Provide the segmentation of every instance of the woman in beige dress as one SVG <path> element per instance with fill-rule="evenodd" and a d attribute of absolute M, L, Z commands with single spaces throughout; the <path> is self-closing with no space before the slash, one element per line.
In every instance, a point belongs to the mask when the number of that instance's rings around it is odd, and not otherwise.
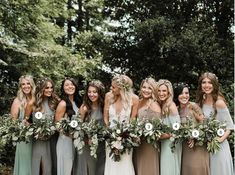
<path fill-rule="evenodd" d="M 197 140 L 193 140 L 189 139 L 191 140 L 185 141 L 183 142 L 182 147 L 182 154 L 181 171 L 181 175 L 208 175 L 210 174 L 209 163 L 209 154 L 206 148 L 206 146 L 195 146 L 194 143 Z M 174 91 L 174 96 L 175 94 L 174 100 L 178 108 L 179 114 L 181 119 L 181 123 L 184 123 L 188 121 L 188 120 L 192 120 L 195 124 L 203 121 L 203 116 L 201 108 L 195 103 L 189 101 L 190 96 L 189 93 L 189 88 L 187 84 L 183 83 L 179 83 L 175 86 Z"/>
<path fill-rule="evenodd" d="M 156 101 L 155 93 L 156 91 L 156 81 L 152 78 L 147 78 L 142 81 L 142 82 L 140 86 L 140 98 L 138 108 L 138 116 L 139 120 L 145 120 L 157 118 L 160 118 L 161 110 L 161 109 L 159 105 Z M 134 154 L 134 163 L 136 175 L 145 175 L 147 171 L 149 175 L 159 175 L 159 151 L 152 145 L 146 142 L 144 138 L 143 138 L 141 142 L 141 145 L 135 149 Z"/>

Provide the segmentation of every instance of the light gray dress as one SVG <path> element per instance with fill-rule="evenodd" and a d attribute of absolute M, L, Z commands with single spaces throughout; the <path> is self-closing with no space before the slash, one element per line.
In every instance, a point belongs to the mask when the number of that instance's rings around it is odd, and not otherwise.
<path fill-rule="evenodd" d="M 181 171 L 181 160 L 182 148 L 182 144 L 177 144 L 175 149 L 173 153 L 172 153 L 171 149 L 171 145 L 172 141 L 169 139 L 162 139 L 161 142 L 160 164 L 160 174 L 163 175 L 180 175 Z M 162 119 L 164 124 L 165 124 L 172 127 L 172 124 L 176 122 L 180 123 L 180 119 L 179 115 L 170 115 L 163 118 Z"/>
<path fill-rule="evenodd" d="M 72 169 L 73 169 L 73 165 L 75 154 L 75 147 L 74 147 L 72 138 L 63 134 L 64 133 L 60 133 L 58 140 L 56 149 L 57 151 L 57 175 L 71 175 Z M 75 103 L 71 103 L 73 104 L 73 109 L 76 113 L 78 112 L 78 108 Z"/>
<path fill-rule="evenodd" d="M 220 149 L 217 153 L 213 154 L 210 154 L 210 167 L 211 175 L 234 175 L 233 163 L 232 160 L 229 143 L 228 142 L 226 138 L 220 145 L 221 148 Z M 216 110 L 216 119 L 222 122 L 226 122 L 226 129 L 228 129 L 233 130 L 234 128 L 233 122 L 231 116 L 227 107 L 225 108 Z M 207 117 L 214 116 L 210 114 L 215 114 L 215 110 L 212 106 L 204 104 L 202 108 L 205 117 Z"/>
<path fill-rule="evenodd" d="M 32 161 L 32 175 L 39 175 L 40 171 L 40 164 L 42 164 L 42 168 L 44 173 L 44 175 L 51 175 L 52 173 L 52 166 L 51 155 L 50 144 L 50 140 L 34 140 L 33 142 Z M 52 116 L 54 115 L 54 112 L 50 109 L 48 104 L 48 100 L 45 100 L 42 104 L 43 109 L 46 117 L 50 117 L 51 120 L 53 120 Z M 32 119 L 36 120 L 38 119 L 34 118 Z"/>
<path fill-rule="evenodd" d="M 105 144 L 104 142 L 100 142 L 97 149 L 97 158 L 95 158 L 90 155 L 90 150 L 89 145 L 85 145 L 85 147 L 83 148 L 83 152 L 80 156 L 79 154 L 78 168 L 79 174 L 77 171 L 75 175 L 102 175 L 104 174 L 105 156 Z M 94 119 L 100 123 L 102 125 L 104 125 L 103 118 L 103 116 L 101 108 L 97 108 L 97 109 L 92 111 L 90 115 L 88 120 L 90 119 Z"/>
<path fill-rule="evenodd" d="M 15 157 L 14 168 L 14 175 L 31 175 L 32 170 L 31 172 L 32 153 L 32 142 L 27 143 L 23 142 L 19 142 L 18 144 L 17 142 L 16 149 Z M 24 109 L 20 109 L 19 117 L 20 118 L 18 119 L 22 121 L 24 117 Z"/>

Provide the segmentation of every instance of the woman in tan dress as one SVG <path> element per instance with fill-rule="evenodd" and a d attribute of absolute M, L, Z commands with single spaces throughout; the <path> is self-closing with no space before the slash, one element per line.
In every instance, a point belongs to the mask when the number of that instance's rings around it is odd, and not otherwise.
<path fill-rule="evenodd" d="M 188 141 L 184 141 L 182 147 L 182 154 L 181 171 L 181 175 L 208 175 L 210 174 L 209 163 L 209 154 L 207 151 L 206 146 L 195 146 L 194 144 L 194 140 L 190 140 Z M 203 116 L 202 111 L 199 106 L 195 103 L 189 101 L 190 96 L 189 93 L 189 88 L 187 84 L 183 83 L 179 83 L 175 86 L 174 91 L 175 96 L 174 100 L 178 108 L 180 117 L 181 119 L 181 123 L 185 123 L 189 120 L 191 120 L 195 123 L 204 121 L 203 120 Z"/>
<path fill-rule="evenodd" d="M 142 81 L 140 88 L 140 99 L 138 107 L 138 118 L 141 120 L 146 120 L 156 118 L 160 118 L 161 110 L 160 106 L 159 105 L 156 101 L 155 95 L 156 87 L 156 81 L 152 78 L 147 78 Z M 143 139 L 141 145 L 135 149 L 134 154 L 134 163 L 136 175 L 145 175 L 147 171 L 149 175 L 159 175 L 159 154 L 158 150 L 148 143 Z"/>

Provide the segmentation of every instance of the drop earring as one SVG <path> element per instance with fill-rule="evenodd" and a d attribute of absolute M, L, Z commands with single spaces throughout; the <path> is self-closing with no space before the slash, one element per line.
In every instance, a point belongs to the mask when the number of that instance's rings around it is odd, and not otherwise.
<path fill-rule="evenodd" d="M 205 101 L 206 97 L 206 94 L 203 94 L 203 98 Z"/>

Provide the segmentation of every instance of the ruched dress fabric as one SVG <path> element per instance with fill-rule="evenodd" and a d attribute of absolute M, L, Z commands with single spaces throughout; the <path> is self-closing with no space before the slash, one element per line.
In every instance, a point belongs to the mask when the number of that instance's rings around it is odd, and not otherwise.
<path fill-rule="evenodd" d="M 41 163 L 42 167 L 44 175 L 51 175 L 52 173 L 52 164 L 51 153 L 50 142 L 49 138 L 46 140 L 39 140 L 41 139 L 35 140 L 33 142 L 32 161 L 32 175 L 39 175 L 40 171 L 40 165 Z M 43 113 L 45 117 L 48 117 L 48 119 L 53 120 L 53 117 L 54 113 L 49 107 L 48 101 L 46 99 L 42 104 L 44 112 Z M 34 121 L 39 119 L 33 118 L 33 119 Z"/>
<path fill-rule="evenodd" d="M 181 160 L 182 148 L 182 144 L 180 143 L 177 144 L 175 149 L 173 153 L 171 150 L 171 146 L 172 142 L 171 139 L 162 139 L 161 142 L 160 164 L 160 175 L 180 175 L 181 171 Z M 162 118 L 163 123 L 171 127 L 172 127 L 173 123 L 180 123 L 180 119 L 179 115 L 171 115 L 163 117 Z"/>
<path fill-rule="evenodd" d="M 141 145 L 138 147 L 134 149 L 134 163 L 135 171 L 136 175 L 146 175 L 146 173 L 149 175 L 159 175 L 160 173 L 160 167 L 159 169 L 160 163 L 159 164 L 160 155 L 159 150 L 150 144 L 146 142 L 144 138 L 142 138 L 141 141 Z M 138 119 L 141 120 L 145 120 L 157 118 L 160 118 L 160 113 L 158 113 L 152 110 L 148 107 L 149 108 L 142 108 L 138 110 Z M 158 148 L 160 149 L 160 145 L 157 146 L 159 146 Z"/>
<path fill-rule="evenodd" d="M 17 143 L 16 148 L 15 159 L 14 166 L 14 170 L 13 174 L 16 175 L 31 175 L 32 171 L 31 167 L 32 159 L 32 142 L 30 141 L 29 143 L 21 142 Z M 19 120 L 22 121 L 23 121 L 24 117 L 24 109 L 21 109 L 20 107 Z"/>
<path fill-rule="evenodd" d="M 58 140 L 56 149 L 57 153 L 57 175 L 71 175 L 73 168 L 74 159 L 75 155 L 75 149 L 72 138 L 63 134 L 64 133 L 60 133 Z M 78 112 L 78 108 L 74 102 L 71 104 L 73 105 L 73 109 L 76 113 Z"/>
<path fill-rule="evenodd" d="M 210 169 L 211 175 L 234 175 L 234 170 L 231 153 L 229 144 L 226 138 L 221 144 L 220 142 L 220 150 L 214 154 L 210 154 Z M 227 107 L 222 109 L 216 109 L 209 105 L 204 104 L 202 108 L 205 117 L 212 117 L 216 112 L 216 117 L 214 117 L 222 123 L 226 122 L 226 129 L 234 130 L 234 125 L 231 116 Z"/>
<path fill-rule="evenodd" d="M 205 145 L 203 146 L 194 146 L 193 148 L 189 148 L 187 141 L 184 141 L 182 145 L 182 154 L 181 171 L 181 175 L 210 175 L 209 160 L 209 154 L 207 150 Z M 184 123 L 188 121 L 186 120 L 192 120 L 196 125 L 197 123 L 195 116 L 196 115 L 202 114 L 202 111 L 198 105 L 192 102 L 190 102 L 184 110 L 182 109 L 179 110 L 180 117 L 181 119 L 181 123 Z"/>
<path fill-rule="evenodd" d="M 108 147 L 106 147 L 106 152 L 105 171 L 104 175 L 135 175 L 133 163 L 132 158 L 133 150 L 129 153 L 127 152 L 121 155 L 121 160 L 116 162 L 110 157 L 109 156 L 110 151 Z M 115 127 L 115 123 L 112 121 L 115 120 L 121 122 L 129 122 L 131 113 L 131 108 L 130 106 L 126 109 L 123 108 L 120 113 L 118 115 L 112 103 L 109 107 L 109 117 L 110 127 Z"/>

